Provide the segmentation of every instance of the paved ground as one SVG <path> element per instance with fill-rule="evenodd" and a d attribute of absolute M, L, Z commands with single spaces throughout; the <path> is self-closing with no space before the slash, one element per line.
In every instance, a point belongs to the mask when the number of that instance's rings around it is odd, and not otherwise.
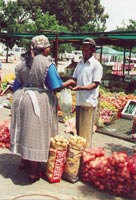
<path fill-rule="evenodd" d="M 28 183 L 27 176 L 27 171 L 20 172 L 18 169 L 18 165 L 20 160 L 19 156 L 11 154 L 8 149 L 2 149 L 1 147 L 0 152 L 0 200 L 24 200 L 28 199 L 35 200 L 33 199 L 40 200 L 42 199 L 47 200 L 125 200 L 125 198 L 116 197 L 106 192 L 99 191 L 91 185 L 85 184 L 80 181 L 73 184 L 66 181 L 62 180 L 58 183 L 54 183 L 50 184 L 45 180 L 41 179 L 37 182 L 31 185 Z M 133 153 L 134 144 L 120 139 L 98 133 L 94 133 L 92 139 L 92 147 L 101 147 L 105 148 L 107 155 L 111 154 L 111 152 L 116 151 L 125 151 L 129 154 Z M 0 122 L 6 119 L 10 119 L 10 109 L 3 108 L 5 109 L 0 109 Z M 64 134 L 64 124 L 59 123 L 59 134 Z"/>
<path fill-rule="evenodd" d="M 20 59 L 19 58 L 17 59 L 13 62 L 6 63 L 2 63 L 2 69 L 1 72 L 3 78 L 5 76 L 3 75 L 10 73 L 14 73 L 14 69 L 15 67 L 18 63 L 19 61 L 20 63 Z M 61 62 L 62 61 L 58 62 L 58 71 L 60 72 L 64 72 L 64 68 L 68 66 L 71 62 L 69 61 L 65 61 Z"/>
<path fill-rule="evenodd" d="M 50 184 L 46 180 L 42 179 L 39 181 L 31 185 L 28 182 L 27 175 L 27 171 L 19 171 L 18 166 L 20 160 L 19 156 L 11 154 L 8 149 L 2 149 L 1 147 L 0 152 L 0 199 L 3 200 L 15 200 L 13 199 L 22 200 L 30 199 L 33 200 L 35 199 L 40 200 L 42 199 L 47 200 L 90 200 L 124 200 L 124 198 L 116 197 L 106 192 L 99 191 L 91 185 L 85 184 L 80 181 L 73 184 L 66 181 L 62 180 L 58 183 L 54 183 Z M 110 155 L 114 151 L 125 151 L 129 154 L 133 153 L 134 144 L 126 141 L 109 136 L 100 134 L 101 133 L 94 133 L 92 140 L 92 147 L 101 147 L 105 148 L 107 155 Z M 10 119 L 10 110 L 5 108 L 0 110 L 0 121 L 3 121 L 5 119 Z M 59 134 L 66 134 L 64 132 L 65 128 L 63 123 L 59 123 Z"/>

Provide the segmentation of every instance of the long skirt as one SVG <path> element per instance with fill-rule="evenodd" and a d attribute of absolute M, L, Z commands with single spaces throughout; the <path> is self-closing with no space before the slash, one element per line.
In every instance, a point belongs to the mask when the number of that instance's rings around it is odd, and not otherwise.
<path fill-rule="evenodd" d="M 16 154 L 20 154 L 23 159 L 32 160 L 30 161 L 46 162 L 48 159 L 49 150 L 50 146 L 50 138 L 58 134 L 58 126 L 56 106 L 56 96 L 49 92 L 34 90 L 24 89 L 19 89 L 14 93 L 13 98 L 13 102 L 11 112 L 11 122 L 10 127 L 11 141 L 10 148 L 11 152 Z"/>

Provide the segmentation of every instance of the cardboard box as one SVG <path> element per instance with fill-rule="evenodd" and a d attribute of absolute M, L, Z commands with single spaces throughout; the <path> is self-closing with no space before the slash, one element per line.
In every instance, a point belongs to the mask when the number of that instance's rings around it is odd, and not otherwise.
<path fill-rule="evenodd" d="M 136 115 L 136 101 L 134 100 L 128 100 L 128 101 L 126 105 L 121 113 L 121 116 L 122 118 L 133 119 L 134 115 Z"/>

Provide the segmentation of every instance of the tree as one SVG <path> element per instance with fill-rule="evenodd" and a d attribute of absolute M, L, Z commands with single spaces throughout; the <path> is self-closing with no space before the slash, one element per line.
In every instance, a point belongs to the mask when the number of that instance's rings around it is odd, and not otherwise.
<path fill-rule="evenodd" d="M 118 25 L 117 27 L 117 31 L 136 31 L 136 20 L 129 19 L 128 23 L 126 23 L 123 19 L 122 24 L 123 25 L 119 27 Z M 136 48 L 135 46 L 132 50 L 133 54 L 134 53 L 136 52 Z M 118 49 L 120 50 L 119 46 Z"/>
<path fill-rule="evenodd" d="M 136 31 L 136 20 L 129 19 L 128 25 L 127 23 L 124 22 L 126 21 L 122 21 L 122 26 L 121 27 L 117 26 L 117 31 Z"/>
<path fill-rule="evenodd" d="M 57 20 L 56 19 L 55 15 L 49 15 L 49 12 L 46 12 L 46 14 L 42 13 L 41 9 L 40 8 L 38 9 L 37 10 L 35 14 L 35 21 L 32 21 L 31 19 L 31 23 L 27 24 L 27 26 L 25 25 L 25 29 L 27 27 L 27 28 L 28 32 L 37 33 L 41 32 L 41 33 L 45 34 L 47 32 L 45 31 L 52 32 L 66 32 L 69 30 L 64 26 L 60 26 Z M 61 45 L 59 49 L 61 51 L 59 52 L 63 52 L 65 50 L 63 49 L 70 48 L 68 44 L 66 45 Z M 25 45 L 27 47 L 29 43 L 29 41 L 27 40 L 23 40 L 23 46 Z"/>
<path fill-rule="evenodd" d="M 13 33 L 25 33 L 23 32 L 35 33 L 39 32 L 40 29 L 47 30 L 62 31 L 67 31 L 67 28 L 63 26 L 60 26 L 54 15 L 50 16 L 48 12 L 45 14 L 43 13 L 41 9 L 37 9 L 35 13 L 34 12 L 35 20 L 33 20 L 31 14 L 21 6 L 16 3 L 18 2 L 13 2 L 9 1 L 6 5 L 3 0 L 0 0 L 0 28 L 2 32 L 7 32 L 8 34 Z M 24 45 L 27 49 L 28 44 L 29 46 L 30 40 L 28 39 L 21 39 L 5 36 L 7 37 L 0 38 L 1 43 L 2 42 L 8 47 L 7 50 L 6 62 L 8 62 L 8 48 L 11 48 L 16 44 L 20 46 Z"/>
<path fill-rule="evenodd" d="M 5 5 L 5 2 L 2 0 L 0 0 L 0 32 L 6 25 L 4 20 L 3 9 Z"/>
<path fill-rule="evenodd" d="M 35 14 L 34 14 L 38 6 L 39 7 L 40 7 L 43 13 L 49 12 L 50 15 L 55 15 L 57 20 L 58 20 L 60 25 L 66 26 L 69 30 L 69 31 L 80 32 L 84 30 L 88 30 L 88 25 L 85 29 L 86 24 L 90 24 L 92 29 L 93 28 L 91 31 L 99 30 L 100 31 L 102 26 L 102 30 L 105 30 L 106 19 L 108 18 L 108 14 L 104 14 L 104 7 L 100 4 L 100 0 L 49 0 L 18 0 L 18 5 L 24 6 L 23 7 L 23 8 L 31 13 L 33 20 L 35 20 Z"/>
<path fill-rule="evenodd" d="M 13 33 L 17 32 L 21 32 L 23 29 L 23 27 L 26 20 L 27 22 L 29 18 L 29 14 L 25 12 L 25 11 L 22 7 L 18 6 L 16 2 L 13 2 L 9 1 L 6 5 L 3 0 L 0 0 L 0 28 L 1 32 Z M 4 38 L 0 38 L 0 41 L 4 43 L 7 47 L 7 51 L 6 62 L 8 62 L 8 48 L 12 48 L 17 41 L 15 38 L 7 37 L 2 37 Z"/>
<path fill-rule="evenodd" d="M 46 14 L 42 13 L 41 9 L 37 9 L 36 13 L 35 14 L 35 20 L 33 26 L 35 27 L 35 31 L 39 31 L 40 29 L 47 30 L 54 32 L 64 31 L 68 31 L 68 29 L 66 27 L 62 26 L 60 26 L 58 21 L 56 19 L 55 15 L 49 15 L 49 12 L 46 12 Z"/>

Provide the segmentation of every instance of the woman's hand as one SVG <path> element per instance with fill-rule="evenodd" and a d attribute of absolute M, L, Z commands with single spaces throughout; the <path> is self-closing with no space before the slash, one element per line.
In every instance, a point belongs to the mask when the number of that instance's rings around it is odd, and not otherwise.
<path fill-rule="evenodd" d="M 76 84 L 76 82 L 72 79 L 67 80 L 64 84 L 63 82 L 63 87 L 70 88 L 75 86 Z"/>

